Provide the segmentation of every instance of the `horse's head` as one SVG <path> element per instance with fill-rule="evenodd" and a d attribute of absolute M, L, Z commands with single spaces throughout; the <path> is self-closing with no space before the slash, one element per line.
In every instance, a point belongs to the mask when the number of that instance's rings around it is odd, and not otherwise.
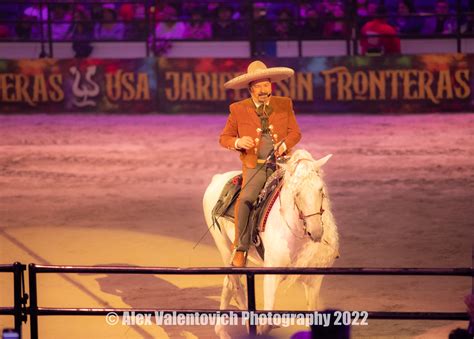
<path fill-rule="evenodd" d="M 321 167 L 328 161 L 332 154 L 330 154 L 318 160 L 314 160 L 310 153 L 304 150 L 296 150 L 288 162 L 282 166 L 285 170 L 285 184 L 292 194 L 294 202 L 304 225 L 305 231 L 313 241 L 320 241 L 324 232 L 322 218 L 324 210 L 323 202 L 324 200 L 324 183 L 321 176 Z"/>

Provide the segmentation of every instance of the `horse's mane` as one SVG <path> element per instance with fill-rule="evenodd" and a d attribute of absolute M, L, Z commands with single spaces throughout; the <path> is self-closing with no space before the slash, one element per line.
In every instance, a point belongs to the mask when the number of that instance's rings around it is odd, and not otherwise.
<path fill-rule="evenodd" d="M 303 186 L 311 182 L 315 175 L 318 175 L 322 179 L 323 172 L 322 169 L 318 169 L 316 173 L 314 165 L 315 160 L 309 152 L 303 149 L 299 149 L 294 152 L 291 157 L 288 161 L 286 165 L 286 170 L 285 174 L 284 179 L 289 189 L 294 192 L 298 192 Z"/>
<path fill-rule="evenodd" d="M 295 151 L 285 166 L 284 180 L 286 185 L 294 193 L 298 192 L 303 186 L 311 185 L 316 176 L 320 176 L 323 186 L 324 197 L 323 204 L 325 211 L 323 215 L 323 221 L 326 227 L 323 237 L 322 245 L 317 245 L 314 243 L 307 243 L 301 255 L 295 263 L 295 267 L 326 267 L 332 264 L 333 259 L 338 253 L 339 242 L 336 223 L 331 212 L 331 206 L 327 188 L 323 178 L 323 169 L 315 167 L 315 160 L 308 151 L 300 149 Z M 290 285 L 296 280 L 296 276 L 288 278 Z"/>

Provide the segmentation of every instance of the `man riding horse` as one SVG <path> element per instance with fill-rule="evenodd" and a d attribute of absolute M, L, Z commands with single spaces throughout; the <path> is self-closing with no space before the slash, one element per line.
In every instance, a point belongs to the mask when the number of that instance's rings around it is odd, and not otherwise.
<path fill-rule="evenodd" d="M 230 113 L 226 124 L 220 136 L 219 142 L 223 147 L 240 152 L 240 158 L 242 162 L 242 172 L 243 178 L 241 191 L 235 207 L 235 230 L 234 251 L 231 264 L 236 267 L 242 267 L 246 266 L 247 253 L 250 246 L 252 231 L 248 225 L 248 219 L 252 204 L 257 198 L 267 179 L 274 171 L 274 166 L 267 166 L 266 158 L 274 152 L 277 157 L 286 154 L 301 140 L 301 134 L 294 114 L 292 100 L 286 97 L 272 96 L 272 83 L 286 79 L 293 76 L 294 72 L 291 68 L 281 67 L 268 68 L 262 61 L 254 61 L 248 67 L 247 72 L 225 83 L 224 88 L 229 89 L 237 89 L 248 88 L 251 97 L 229 105 Z"/>

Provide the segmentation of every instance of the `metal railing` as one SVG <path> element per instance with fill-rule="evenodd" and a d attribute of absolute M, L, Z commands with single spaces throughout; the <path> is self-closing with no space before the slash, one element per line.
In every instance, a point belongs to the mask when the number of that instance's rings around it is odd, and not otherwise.
<path fill-rule="evenodd" d="M 22 326 L 22 322 L 26 322 L 27 318 L 26 313 L 26 304 L 29 296 L 25 293 L 24 272 L 26 270 L 26 266 L 18 262 L 16 262 L 11 265 L 0 265 L 0 273 L 13 273 L 13 297 L 14 303 L 13 307 L 0 307 L 0 315 L 7 315 L 14 316 L 14 325 L 15 331 L 21 335 Z"/>
<path fill-rule="evenodd" d="M 180 268 L 121 266 L 95 266 L 41 265 L 32 264 L 28 265 L 29 281 L 30 304 L 29 308 L 31 339 L 38 339 L 38 320 L 39 316 L 76 315 L 90 316 L 95 315 L 105 315 L 112 311 L 122 316 L 125 312 L 133 311 L 149 315 L 159 310 L 163 314 L 214 314 L 218 311 L 222 314 L 228 314 L 232 312 L 241 316 L 243 311 L 227 310 L 210 310 L 194 309 L 176 310 L 124 308 L 51 308 L 38 306 L 38 293 L 37 278 L 38 274 L 53 273 L 140 274 L 151 275 L 245 275 L 247 286 L 247 300 L 248 310 L 256 314 L 261 314 L 269 312 L 264 310 L 256 311 L 255 284 L 255 276 L 264 274 L 307 275 L 357 275 L 370 276 L 377 275 L 400 276 L 453 276 L 474 277 L 474 272 L 473 268 Z M 469 320 L 468 314 L 463 312 L 392 312 L 370 311 L 367 317 L 373 319 L 407 319 L 430 320 Z M 298 313 L 303 314 L 314 313 L 310 311 L 279 311 L 271 311 L 276 314 L 293 314 Z M 256 325 L 251 323 L 249 327 L 250 335 L 254 335 L 256 331 Z"/>
<path fill-rule="evenodd" d="M 3 19 L 0 23 L 13 25 L 26 24 L 36 25 L 39 32 L 39 39 L 14 39 L 0 38 L 0 42 L 28 42 L 35 41 L 40 43 L 42 47 L 41 56 L 54 57 L 53 44 L 62 41 L 76 41 L 72 36 L 65 39 L 57 39 L 53 37 L 53 29 L 54 25 L 69 24 L 73 26 L 80 24 L 87 25 L 91 36 L 81 42 L 105 41 L 135 41 L 145 43 L 146 56 L 162 53 L 163 44 L 178 42 L 203 41 L 226 41 L 211 37 L 202 39 L 180 38 L 164 38 L 156 35 L 156 25 L 160 22 L 180 22 L 184 23 L 195 22 L 216 22 L 216 18 L 204 18 L 196 20 L 189 17 L 181 17 L 170 19 L 161 19 L 156 17 L 159 2 L 154 0 L 109 0 L 105 1 L 91 0 L 67 0 L 63 1 L 47 0 L 27 0 L 21 1 L 3 0 L 2 4 L 15 4 L 22 8 L 29 4 L 37 4 L 37 20 L 29 21 L 22 18 L 18 19 Z M 301 16 L 302 1 L 295 1 L 290 4 L 295 7 L 292 18 L 267 17 L 263 18 L 270 24 L 281 23 L 294 24 L 294 28 L 287 37 L 278 36 L 274 29 L 266 35 L 262 35 L 258 28 L 263 24 L 255 13 L 258 8 L 255 3 L 262 1 L 256 0 L 232 1 L 233 6 L 239 7 L 242 16 L 232 22 L 238 22 L 244 31 L 232 40 L 249 41 L 251 57 L 255 57 L 265 53 L 263 43 L 288 40 L 297 42 L 298 55 L 302 56 L 302 42 L 309 40 L 323 40 L 327 39 L 345 41 L 347 55 L 358 54 L 358 46 L 361 39 L 360 30 L 360 21 L 361 17 L 356 14 L 357 0 L 343 0 L 344 16 L 338 17 L 329 15 L 318 17 L 314 19 Z M 91 17 L 84 21 L 75 19 L 66 21 L 52 18 L 52 8 L 59 4 L 88 6 L 110 4 L 129 4 L 141 6 L 143 10 L 142 18 L 138 18 L 107 21 Z M 447 17 L 456 19 L 456 30 L 449 34 L 436 33 L 427 35 L 422 33 L 412 34 L 397 34 L 400 39 L 456 39 L 456 52 L 462 52 L 462 38 L 474 38 L 474 33 L 465 33 L 460 30 L 464 21 L 468 22 L 474 14 L 467 12 L 463 9 L 461 0 L 456 0 L 456 5 L 452 13 L 442 15 L 431 13 L 414 13 L 404 16 L 396 14 L 365 16 L 366 20 L 376 18 L 395 18 L 399 17 L 416 18 L 423 21 L 429 18 Z M 108 22 L 119 23 L 139 32 L 140 37 L 125 37 L 118 39 L 97 39 L 94 35 L 94 25 Z M 312 20 L 316 20 L 322 25 L 333 23 L 341 23 L 344 27 L 343 32 L 338 35 L 325 34 L 316 32 L 308 37 L 302 30 L 304 25 Z M 190 1 L 174 0 L 166 3 L 182 4 Z M 289 1 L 275 0 L 271 3 L 284 5 Z"/>

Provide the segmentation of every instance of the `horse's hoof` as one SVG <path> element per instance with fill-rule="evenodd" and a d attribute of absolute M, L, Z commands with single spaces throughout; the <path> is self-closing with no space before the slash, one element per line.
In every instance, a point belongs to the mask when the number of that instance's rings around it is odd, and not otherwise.
<path fill-rule="evenodd" d="M 231 339 L 231 337 L 227 331 L 226 331 L 224 326 L 220 325 L 216 325 L 215 328 L 215 332 L 217 336 L 221 339 Z"/>
<path fill-rule="evenodd" d="M 270 325 L 258 325 L 257 328 L 257 335 L 266 335 L 272 330 L 272 326 Z"/>

